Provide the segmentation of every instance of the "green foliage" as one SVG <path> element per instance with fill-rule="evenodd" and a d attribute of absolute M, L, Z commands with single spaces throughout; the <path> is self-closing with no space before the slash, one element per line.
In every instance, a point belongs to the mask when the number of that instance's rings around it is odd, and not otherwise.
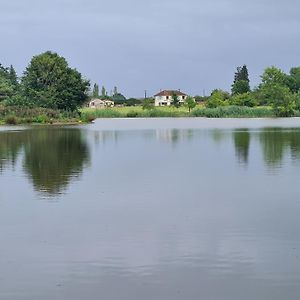
<path fill-rule="evenodd" d="M 221 106 L 225 106 L 229 105 L 227 98 L 227 93 L 221 90 L 214 90 L 206 103 L 206 106 L 209 108 L 215 108 Z"/>
<path fill-rule="evenodd" d="M 113 101 L 118 102 L 126 101 L 126 97 L 120 93 L 117 93 L 113 95 L 112 98 Z"/>
<path fill-rule="evenodd" d="M 102 86 L 101 93 L 101 97 L 103 97 L 107 96 L 106 90 L 104 86 Z"/>
<path fill-rule="evenodd" d="M 134 106 L 142 104 L 142 101 L 139 99 L 134 98 L 130 98 L 126 100 L 125 99 L 124 104 L 127 106 Z"/>
<path fill-rule="evenodd" d="M 177 108 L 180 106 L 180 101 L 176 92 L 173 92 L 172 95 L 172 105 Z"/>
<path fill-rule="evenodd" d="M 17 76 L 13 66 L 10 66 L 10 68 L 7 68 L 3 67 L 0 63 L 0 101 L 2 101 L 8 99 L 12 96 L 14 95 L 18 88 Z"/>
<path fill-rule="evenodd" d="M 14 115 L 9 115 L 7 116 L 6 116 L 4 120 L 5 124 L 12 125 L 17 125 L 19 122 L 18 118 Z"/>
<path fill-rule="evenodd" d="M 265 99 L 266 103 L 272 105 L 276 116 L 285 117 L 294 115 L 294 112 L 297 107 L 296 103 L 297 101 L 297 97 L 291 91 L 289 87 L 289 77 L 281 70 L 275 67 L 271 67 L 266 69 L 261 77 L 262 79 L 262 83 L 259 87 L 258 91 L 261 98 Z"/>
<path fill-rule="evenodd" d="M 288 82 L 288 77 L 281 69 L 277 68 L 274 66 L 273 66 L 271 67 L 266 68 L 262 76 L 261 77 L 262 82 L 262 86 L 267 85 L 274 85 L 274 84 L 286 86 Z"/>
<path fill-rule="evenodd" d="M 10 82 L 14 88 L 15 89 L 19 88 L 18 87 L 18 80 L 16 72 L 13 66 L 11 65 L 9 69 L 8 76 Z"/>
<path fill-rule="evenodd" d="M 298 93 L 300 90 L 300 67 L 293 67 L 295 68 L 291 68 L 289 77 L 288 78 L 288 85 L 290 89 L 293 93 Z"/>
<path fill-rule="evenodd" d="M 207 101 L 209 97 L 207 96 L 202 96 L 196 95 L 194 98 L 196 102 L 200 103 L 203 102 Z"/>
<path fill-rule="evenodd" d="M 93 98 L 99 98 L 99 88 L 98 84 L 95 83 L 93 87 L 93 91 L 92 94 Z"/>
<path fill-rule="evenodd" d="M 89 86 L 89 82 L 83 79 L 81 75 L 77 70 L 69 68 L 68 64 L 64 58 L 55 53 L 49 51 L 33 57 L 22 78 L 22 83 L 24 91 L 24 96 L 32 100 L 36 106 L 56 109 L 75 110 L 87 100 L 87 91 Z"/>
<path fill-rule="evenodd" d="M 245 65 L 241 67 L 238 67 L 234 77 L 234 82 L 232 86 L 232 93 L 233 95 L 246 93 L 251 91 L 250 90 L 248 70 L 246 65 Z"/>
<path fill-rule="evenodd" d="M 248 81 L 242 80 L 238 80 L 240 81 L 236 81 L 232 86 L 232 90 L 231 90 L 233 95 L 248 93 L 250 90 L 250 86 Z"/>
<path fill-rule="evenodd" d="M 246 65 L 241 66 L 243 67 L 238 67 L 234 77 L 234 83 L 238 81 L 247 81 L 248 83 L 250 82 L 249 77 L 248 70 Z"/>
<path fill-rule="evenodd" d="M 113 90 L 113 96 L 115 96 L 119 94 L 118 91 L 117 87 L 115 86 Z"/>
<path fill-rule="evenodd" d="M 274 112 L 272 109 L 264 107 L 255 107 L 255 108 L 236 106 L 219 106 L 221 107 L 211 108 L 200 108 L 192 111 L 191 116 L 196 117 L 219 118 L 238 118 L 242 117 L 249 118 L 274 117 Z"/>
<path fill-rule="evenodd" d="M 130 111 L 127 113 L 127 117 L 130 118 L 134 118 L 138 117 L 138 112 L 136 111 Z"/>
<path fill-rule="evenodd" d="M 0 76 L 0 101 L 6 100 L 7 99 L 13 95 L 14 91 L 13 85 L 12 85 L 8 79 L 3 76 Z"/>
<path fill-rule="evenodd" d="M 76 122 L 79 120 L 79 116 L 77 112 L 55 110 L 46 108 L 32 107 L 34 108 L 23 106 L 0 106 L 0 121 L 7 123 L 13 124 L 14 123 L 9 121 L 13 116 L 17 120 L 16 124 L 27 123 L 50 123 L 48 124 L 55 123 Z"/>
<path fill-rule="evenodd" d="M 147 98 L 143 100 L 142 107 L 145 111 L 146 108 L 146 110 L 153 109 L 154 107 L 154 103 L 153 99 L 149 98 Z"/>
<path fill-rule="evenodd" d="M 257 101 L 252 93 L 248 92 L 247 93 L 239 94 L 237 94 L 231 97 L 229 101 L 230 105 L 239 106 L 244 106 L 253 107 L 257 105 Z"/>
<path fill-rule="evenodd" d="M 185 101 L 185 106 L 188 108 L 189 112 L 194 108 L 195 108 L 197 104 L 194 98 L 190 96 L 188 96 Z"/>
<path fill-rule="evenodd" d="M 296 110 L 296 99 L 295 95 L 291 93 L 288 87 L 278 84 L 273 84 L 269 83 L 264 85 L 260 88 L 260 90 L 265 99 L 268 99 L 268 103 L 271 104 L 277 116 L 285 117 L 292 116 L 294 113 L 295 108 Z"/>

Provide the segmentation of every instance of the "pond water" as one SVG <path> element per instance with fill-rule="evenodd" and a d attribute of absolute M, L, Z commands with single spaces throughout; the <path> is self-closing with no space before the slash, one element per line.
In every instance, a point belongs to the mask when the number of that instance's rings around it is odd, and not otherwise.
<path fill-rule="evenodd" d="M 71 299 L 139 300 L 144 299 L 178 300 L 211 299 L 215 300 L 265 299 L 300 299 L 300 119 L 229 119 L 225 120 L 201 119 L 139 119 L 97 120 L 94 124 L 77 127 L 0 127 L 0 300 Z"/>

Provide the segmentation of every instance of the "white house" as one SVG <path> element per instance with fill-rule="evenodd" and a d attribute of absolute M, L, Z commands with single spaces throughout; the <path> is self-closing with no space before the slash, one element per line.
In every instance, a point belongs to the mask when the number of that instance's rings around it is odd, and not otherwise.
<path fill-rule="evenodd" d="M 103 109 L 102 108 L 114 107 L 114 101 L 108 100 L 97 99 L 93 99 L 89 102 L 88 106 L 91 108 Z"/>
<path fill-rule="evenodd" d="M 173 96 L 175 93 L 178 98 L 180 104 L 184 103 L 188 95 L 184 93 L 179 90 L 164 90 L 158 93 L 159 94 L 154 95 L 155 101 L 155 106 L 170 106 L 173 100 Z"/>

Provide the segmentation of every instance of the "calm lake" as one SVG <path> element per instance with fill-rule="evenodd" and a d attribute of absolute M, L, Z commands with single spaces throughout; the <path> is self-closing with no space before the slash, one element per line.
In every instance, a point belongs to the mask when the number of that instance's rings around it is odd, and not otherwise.
<path fill-rule="evenodd" d="M 190 119 L 126 119 L 98 120 L 93 124 L 75 127 L 0 127 L 0 300 L 6 300 L 153 300 L 246 300 L 283 300 L 300 300 L 300 119 Z"/>

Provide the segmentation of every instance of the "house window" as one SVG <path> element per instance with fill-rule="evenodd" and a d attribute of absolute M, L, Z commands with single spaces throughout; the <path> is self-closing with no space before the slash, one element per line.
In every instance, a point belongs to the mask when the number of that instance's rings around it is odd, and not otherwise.
<path fill-rule="evenodd" d="M 169 96 L 166 96 L 167 101 L 169 98 Z"/>

